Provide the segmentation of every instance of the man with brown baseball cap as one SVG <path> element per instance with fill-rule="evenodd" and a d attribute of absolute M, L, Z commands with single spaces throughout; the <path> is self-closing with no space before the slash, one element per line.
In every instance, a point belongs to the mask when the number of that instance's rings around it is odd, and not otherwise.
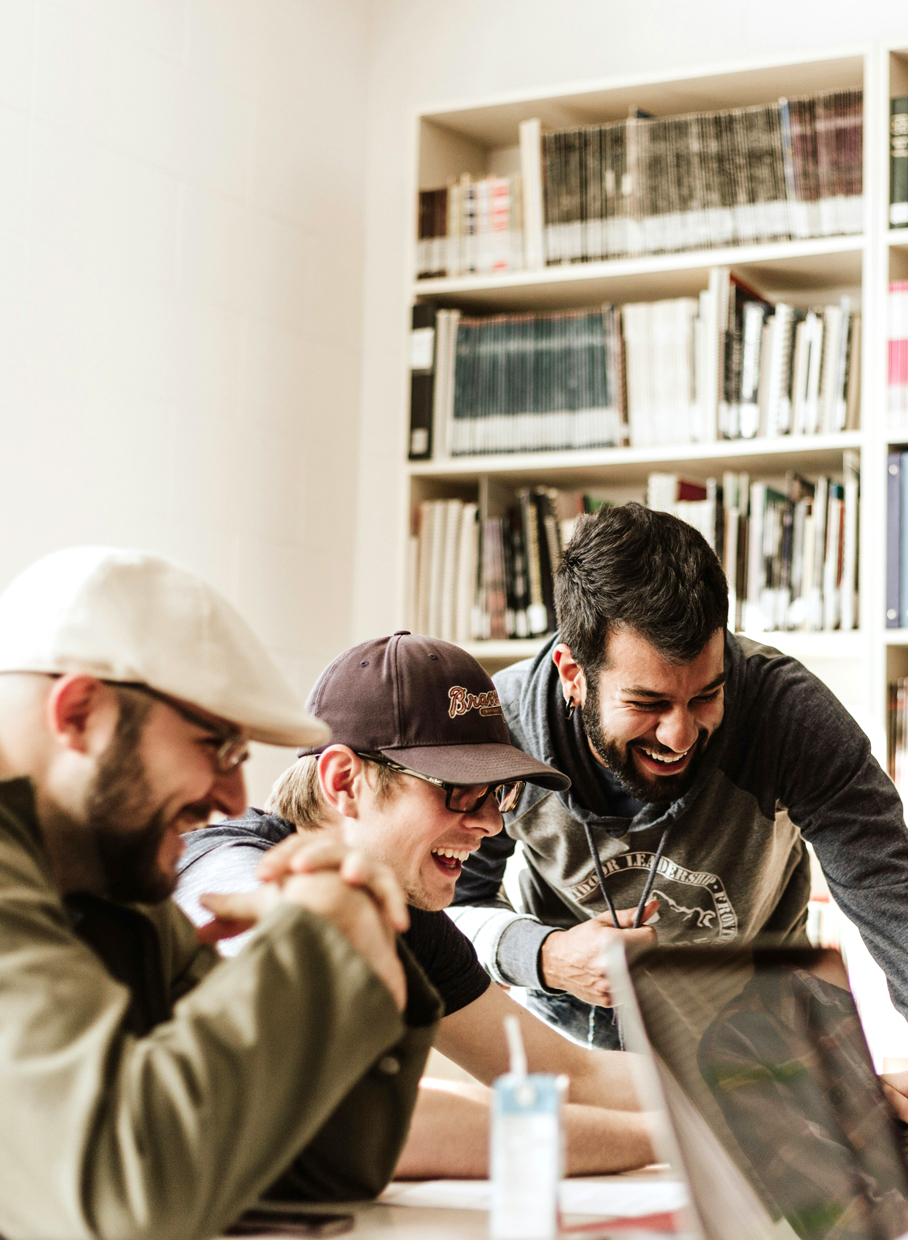
<path fill-rule="evenodd" d="M 240 814 L 247 803 L 242 768 L 250 739 L 282 744 L 323 744 L 329 728 L 303 710 L 259 641 L 226 600 L 196 576 L 160 556 L 89 546 L 55 553 L 23 572 L 0 597 L 0 1116 L 0 1234 L 44 1240 L 200 1240 L 218 1233 L 278 1180 L 281 1196 L 353 1198 L 376 1194 L 389 1178 L 402 1143 L 438 1013 L 438 999 L 395 935 L 408 924 L 405 902 L 394 877 L 371 858 L 336 846 L 299 872 L 259 886 L 244 911 L 255 932 L 243 957 L 226 962 L 197 939 L 194 929 L 170 899 L 185 831 L 217 813 Z"/>
<path fill-rule="evenodd" d="M 409 898 L 411 926 L 403 937 L 446 1006 L 436 1045 L 485 1084 L 507 1069 L 502 1020 L 509 1013 L 520 1019 L 532 1069 L 566 1074 L 572 1079 L 567 1110 L 568 1164 L 573 1174 L 618 1170 L 642 1164 L 652 1157 L 645 1118 L 639 1114 L 627 1060 L 621 1053 L 589 1052 L 568 1042 L 492 985 L 470 942 L 442 911 L 451 903 L 463 860 L 502 829 L 501 811 L 516 806 L 526 780 L 555 790 L 567 787 L 566 776 L 511 745 L 494 686 L 480 665 L 460 647 L 438 640 L 402 632 L 354 647 L 336 658 L 320 677 L 306 706 L 332 730 L 332 743 L 308 746 L 275 786 L 266 813 L 251 809 L 243 819 L 217 824 L 189 836 L 176 897 L 190 916 L 201 922 L 213 906 L 207 891 L 233 891 L 217 908 L 242 919 L 244 899 L 254 899 L 256 882 L 294 872 L 314 828 L 349 844 L 391 868 Z M 423 1087 L 398 1173 L 407 1177 L 487 1175 L 488 1093 L 484 1088 L 435 1084 Z M 242 954 L 242 940 L 224 940 L 222 951 Z M 208 934 L 234 928 L 214 925 Z"/>

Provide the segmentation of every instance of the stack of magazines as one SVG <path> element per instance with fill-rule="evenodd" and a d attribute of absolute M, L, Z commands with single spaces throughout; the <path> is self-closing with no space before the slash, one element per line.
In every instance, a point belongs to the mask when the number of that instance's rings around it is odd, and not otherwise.
<path fill-rule="evenodd" d="M 858 233 L 863 227 L 862 176 L 862 91 L 838 90 L 787 99 L 768 105 L 661 118 L 634 116 L 622 121 L 545 134 L 543 142 L 546 262 L 552 264 L 784 239 Z"/>

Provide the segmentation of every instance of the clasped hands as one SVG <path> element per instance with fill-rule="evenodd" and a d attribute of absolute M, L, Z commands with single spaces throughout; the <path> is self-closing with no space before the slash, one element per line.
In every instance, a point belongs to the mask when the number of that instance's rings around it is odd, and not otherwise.
<path fill-rule="evenodd" d="M 406 977 L 396 947 L 396 935 L 409 928 L 409 916 L 405 897 L 392 871 L 380 862 L 333 839 L 314 843 L 296 834 L 266 852 L 257 869 L 260 886 L 249 892 L 202 895 L 200 903 L 214 915 L 213 920 L 198 929 L 199 940 L 212 944 L 251 928 L 282 903 L 303 907 L 332 923 L 364 958 L 388 988 L 400 1012 L 406 1005 Z"/>

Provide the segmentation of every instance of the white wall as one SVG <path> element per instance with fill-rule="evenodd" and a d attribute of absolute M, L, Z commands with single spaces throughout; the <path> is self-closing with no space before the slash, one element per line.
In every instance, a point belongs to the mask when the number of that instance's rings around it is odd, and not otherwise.
<path fill-rule="evenodd" d="M 856 5 L 845 0 L 762 0 L 754 5 L 726 0 L 640 0 L 634 4 L 594 0 L 375 0 L 369 107 L 363 394 L 354 632 L 357 639 L 393 630 L 404 620 L 400 612 L 406 503 L 403 468 L 407 387 L 405 342 L 409 308 L 408 247 L 412 220 L 413 114 L 418 106 L 482 98 L 509 91 L 527 91 L 605 77 L 633 75 L 890 37 L 908 39 L 908 10 L 895 0 Z"/>
<path fill-rule="evenodd" d="M 90 541 L 142 546 L 175 556 L 215 583 L 239 606 L 302 693 L 349 637 L 356 478 L 344 455 L 356 444 L 359 410 L 365 92 L 368 43 L 366 0 L 1 0 L 0 22 L 0 586 L 31 560 L 56 547 Z M 286 760 L 283 751 L 263 751 L 253 763 L 252 789 L 257 800 Z"/>

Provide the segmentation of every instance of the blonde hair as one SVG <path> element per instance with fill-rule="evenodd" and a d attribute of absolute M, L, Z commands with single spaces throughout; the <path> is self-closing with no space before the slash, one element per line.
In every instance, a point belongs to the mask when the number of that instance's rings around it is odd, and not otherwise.
<path fill-rule="evenodd" d="M 321 791 L 318 775 L 318 755 L 309 755 L 299 759 L 279 776 L 272 788 L 264 807 L 265 811 L 279 816 L 300 830 L 317 830 L 323 826 L 328 808 Z M 389 799 L 397 784 L 398 774 L 381 764 L 362 758 L 367 778 L 379 806 Z"/>

